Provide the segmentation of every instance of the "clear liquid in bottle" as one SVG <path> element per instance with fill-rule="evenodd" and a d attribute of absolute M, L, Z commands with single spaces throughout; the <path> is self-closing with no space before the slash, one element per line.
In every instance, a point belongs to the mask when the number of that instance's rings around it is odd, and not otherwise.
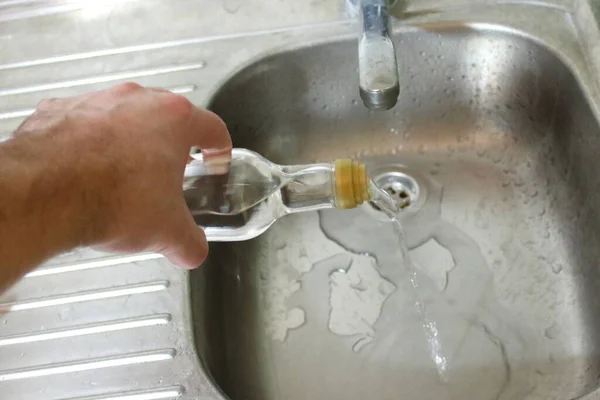
<path fill-rule="evenodd" d="M 266 160 L 254 156 L 250 154 L 236 153 L 232 158 L 228 171 L 224 174 L 210 174 L 210 168 L 203 164 L 195 164 L 188 167 L 184 181 L 184 196 L 187 204 L 193 216 L 206 214 L 227 215 L 238 214 L 250 209 L 263 201 L 285 184 L 287 180 L 283 173 L 278 169 L 265 164 Z"/>
<path fill-rule="evenodd" d="M 365 164 L 350 160 L 338 160 L 333 163 L 282 166 L 272 163 L 256 153 L 245 149 L 234 149 L 229 168 L 203 161 L 201 157 L 193 160 L 186 168 L 183 184 L 184 198 L 197 224 L 205 229 L 208 240 L 217 241 L 227 241 L 244 240 L 257 236 L 269 227 L 275 220 L 286 214 L 334 207 L 341 208 L 354 208 L 371 198 Z"/>

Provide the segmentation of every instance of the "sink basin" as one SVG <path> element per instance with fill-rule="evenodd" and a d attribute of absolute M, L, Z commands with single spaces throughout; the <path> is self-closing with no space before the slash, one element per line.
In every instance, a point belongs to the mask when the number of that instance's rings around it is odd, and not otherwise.
<path fill-rule="evenodd" d="M 598 210 L 600 127 L 575 76 L 556 54 L 531 39 L 493 27 L 474 29 L 451 25 L 434 25 L 425 30 L 408 30 L 395 37 L 402 89 L 397 106 L 389 112 L 374 113 L 364 109 L 358 96 L 356 42 L 351 38 L 285 51 L 254 62 L 230 78 L 214 96 L 209 107 L 225 119 L 236 147 L 249 148 L 280 164 L 321 162 L 345 156 L 366 160 L 372 177 L 406 205 L 400 217 L 412 264 L 402 260 L 402 247 L 389 221 L 370 204 L 351 211 L 335 210 L 284 217 L 261 236 L 248 242 L 212 244 L 208 262 L 190 275 L 191 307 L 196 348 L 204 367 L 218 387 L 232 400 L 369 399 L 570 399 L 586 394 L 597 386 L 600 374 L 596 344 L 600 335 L 599 215 Z"/>

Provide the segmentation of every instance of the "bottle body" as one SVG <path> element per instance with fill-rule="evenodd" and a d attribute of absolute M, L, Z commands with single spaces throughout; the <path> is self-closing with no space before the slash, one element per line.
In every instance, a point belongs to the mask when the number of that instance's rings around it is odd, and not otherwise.
<path fill-rule="evenodd" d="M 343 193 L 343 177 L 336 178 L 336 163 L 329 163 L 305 165 L 283 166 L 272 163 L 256 153 L 245 149 L 233 149 L 232 159 L 227 173 L 222 174 L 211 172 L 211 167 L 199 159 L 192 160 L 186 169 L 183 188 L 185 200 L 197 224 L 203 228 L 209 241 L 237 241 L 251 239 L 261 234 L 281 216 L 291 213 L 323 209 L 338 206 L 343 208 L 356 202 L 355 199 L 341 201 L 336 194 Z M 368 190 L 356 198 L 368 195 Z"/>

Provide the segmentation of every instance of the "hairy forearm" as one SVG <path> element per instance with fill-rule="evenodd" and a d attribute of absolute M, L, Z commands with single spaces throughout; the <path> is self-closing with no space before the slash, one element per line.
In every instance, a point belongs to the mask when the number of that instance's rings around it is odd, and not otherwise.
<path fill-rule="evenodd" d="M 56 137 L 50 132 L 37 132 L 33 135 L 19 136 L 0 145 L 0 292 L 31 269 L 48 258 L 81 244 L 87 244 L 89 234 L 86 225 L 92 223 L 89 204 L 86 204 L 86 185 L 77 164 L 76 155 L 63 150 L 60 137 Z"/>
<path fill-rule="evenodd" d="M 52 256 L 79 246 L 89 246 L 109 252 L 160 252 L 175 264 L 188 268 L 195 268 L 205 259 L 208 249 L 204 234 L 194 221 L 183 199 L 182 181 L 191 146 L 202 148 L 205 158 L 230 156 L 231 141 L 224 123 L 216 115 L 196 107 L 185 98 L 162 89 L 150 89 L 129 82 L 106 90 L 71 98 L 43 100 L 38 106 L 35 113 L 22 124 L 12 139 L 0 145 L 0 292 L 31 269 Z"/>

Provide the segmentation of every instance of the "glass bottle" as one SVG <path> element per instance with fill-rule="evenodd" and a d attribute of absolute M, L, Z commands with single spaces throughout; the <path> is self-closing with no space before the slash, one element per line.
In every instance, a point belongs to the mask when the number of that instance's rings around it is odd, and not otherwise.
<path fill-rule="evenodd" d="M 305 211 L 311 211 L 335 207 L 343 209 L 353 208 L 372 198 L 365 164 L 347 159 L 337 160 L 331 163 L 285 166 L 274 164 L 255 152 L 238 148 L 233 149 L 231 162 L 227 171 L 223 164 L 204 163 L 201 155 L 194 155 L 192 160 L 186 167 L 183 186 L 185 200 L 197 224 L 203 228 L 209 241 L 239 241 L 251 239 L 261 234 L 279 218 L 287 214 Z"/>

